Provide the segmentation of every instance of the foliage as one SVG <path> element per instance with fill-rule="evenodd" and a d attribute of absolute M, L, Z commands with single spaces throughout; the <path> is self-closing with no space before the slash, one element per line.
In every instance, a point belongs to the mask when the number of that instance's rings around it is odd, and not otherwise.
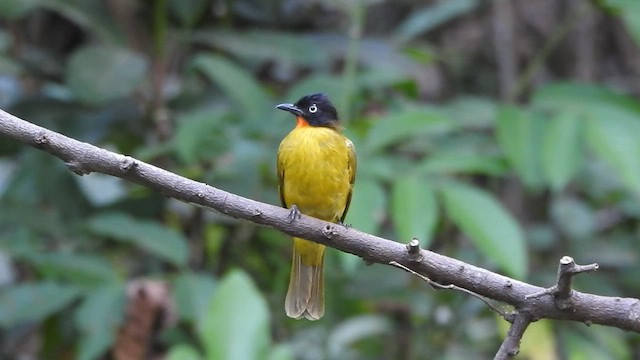
<path fill-rule="evenodd" d="M 618 296 L 639 296 L 637 222 L 640 215 L 640 103 L 629 91 L 580 82 L 550 64 L 546 80 L 529 91 L 521 103 L 508 103 L 491 97 L 498 92 L 495 71 L 480 55 L 489 51 L 474 44 L 448 44 L 446 38 L 466 28 L 492 28 L 483 19 L 492 9 L 482 1 L 454 0 L 400 4 L 370 1 L 333 2 L 158 0 L 146 2 L 99 2 L 88 0 L 3 0 L 0 4 L 0 108 L 67 135 L 143 159 L 174 172 L 261 201 L 278 204 L 274 161 L 279 141 L 293 125 L 289 116 L 272 106 L 320 90 L 333 98 L 358 152 L 359 173 L 347 222 L 358 229 L 405 242 L 418 237 L 422 246 L 542 286 L 553 284 L 558 259 L 567 253 L 582 263 L 600 262 L 602 272 L 576 279 L 578 289 Z M 327 260 L 327 319 L 316 323 L 288 320 L 282 311 L 290 263 L 290 242 L 284 235 L 168 199 L 148 189 L 96 174 L 78 177 L 50 156 L 3 139 L 0 143 L 0 357 L 17 357 L 17 351 L 31 352 L 35 358 L 101 359 L 117 341 L 118 330 L 126 320 L 127 282 L 140 276 L 170 283 L 174 322 L 166 325 L 154 343 L 173 360 L 226 358 L 303 359 L 421 358 L 430 353 L 439 358 L 486 358 L 496 350 L 505 329 L 483 304 L 462 294 L 433 291 L 399 271 L 365 263 L 351 255 L 330 250 Z M 522 353 L 531 358 L 549 358 L 557 346 L 569 358 L 627 358 L 638 351 L 637 338 L 611 329 L 584 329 L 574 324 L 544 323 L 524 335 L 543 346 L 524 345 Z M 637 1 L 608 0 L 591 9 L 624 24 L 630 38 L 640 43 Z M 27 337 L 42 339 L 42 345 L 21 350 L 7 346 Z M 450 86 L 433 97 L 430 86 L 439 79 Z M 617 52 L 617 61 L 624 62 L 624 51 Z M 397 14 L 375 22 L 384 14 Z"/>

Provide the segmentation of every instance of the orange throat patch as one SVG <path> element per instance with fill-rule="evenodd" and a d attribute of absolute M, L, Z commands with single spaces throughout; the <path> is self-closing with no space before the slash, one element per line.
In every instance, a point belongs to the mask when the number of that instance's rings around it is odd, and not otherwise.
<path fill-rule="evenodd" d="M 297 124 L 296 125 L 297 128 L 309 126 L 309 124 L 304 118 L 300 117 L 296 117 Z"/>

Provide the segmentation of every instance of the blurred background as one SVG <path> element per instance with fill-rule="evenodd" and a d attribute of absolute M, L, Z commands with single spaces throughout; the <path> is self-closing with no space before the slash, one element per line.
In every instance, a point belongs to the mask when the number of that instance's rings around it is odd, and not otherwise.
<path fill-rule="evenodd" d="M 140 159 L 198 181 L 260 201 L 278 204 L 275 158 L 279 142 L 294 125 L 293 117 L 273 107 L 313 92 L 326 92 L 339 109 L 346 131 L 357 147 L 359 162 L 354 198 L 346 222 L 358 229 L 405 243 L 416 236 L 425 248 L 540 286 L 553 286 L 559 258 L 569 254 L 580 264 L 599 262 L 600 271 L 575 278 L 575 289 L 610 296 L 639 297 L 640 129 L 640 2 L 633 0 L 462 0 L 418 1 L 348 0 L 1 0 L 0 5 L 0 108 L 65 135 Z M 417 359 L 492 359 L 509 325 L 472 296 L 452 291 L 437 291 L 399 269 L 367 264 L 355 256 L 329 249 L 326 261 L 326 316 L 319 322 L 288 320 L 283 311 L 292 245 L 284 234 L 173 200 L 140 186 L 100 174 L 76 176 L 57 158 L 3 137 L 0 141 L 0 358 L 5 359 Z M 526 331 L 520 359 L 639 359 L 640 335 L 582 323 L 539 321 Z"/>

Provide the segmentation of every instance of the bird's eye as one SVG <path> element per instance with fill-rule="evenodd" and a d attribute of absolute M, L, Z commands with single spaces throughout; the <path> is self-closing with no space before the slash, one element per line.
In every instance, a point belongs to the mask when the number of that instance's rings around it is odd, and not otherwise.
<path fill-rule="evenodd" d="M 317 104 L 312 104 L 309 108 L 309 112 L 314 113 L 316 113 L 318 109 L 316 105 Z"/>

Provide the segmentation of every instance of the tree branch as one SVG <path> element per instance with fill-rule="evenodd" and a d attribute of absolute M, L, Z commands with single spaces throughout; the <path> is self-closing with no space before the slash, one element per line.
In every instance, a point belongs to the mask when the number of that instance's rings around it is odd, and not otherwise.
<path fill-rule="evenodd" d="M 501 360 L 510 359 L 519 353 L 520 347 L 520 342 L 523 335 L 528 326 L 533 321 L 525 312 L 520 312 L 515 315 L 515 318 L 509 330 L 494 359 L 495 360 Z"/>
<path fill-rule="evenodd" d="M 125 155 L 114 153 L 87 143 L 81 142 L 33 124 L 0 110 L 0 134 L 17 140 L 47 152 L 63 160 L 70 169 L 80 175 L 98 172 L 122 178 L 156 190 L 166 196 L 190 203 L 198 204 L 235 218 L 240 218 L 277 229 L 289 235 L 308 239 L 358 256 L 369 262 L 389 264 L 393 261 L 442 285 L 454 285 L 484 297 L 513 305 L 519 313 L 525 312 L 529 321 L 545 318 L 563 320 L 570 320 L 611 326 L 630 331 L 640 332 L 640 300 L 632 298 L 608 297 L 574 291 L 570 291 L 570 301 L 566 307 L 559 307 L 552 294 L 530 295 L 545 292 L 543 288 L 529 284 L 429 251 L 411 247 L 336 224 L 323 221 L 303 215 L 294 222 L 288 220 L 289 211 L 283 208 L 251 200 L 186 178 Z"/>
<path fill-rule="evenodd" d="M 545 295 L 553 295 L 556 299 L 556 303 L 559 308 L 567 308 L 571 306 L 570 301 L 572 294 L 573 294 L 571 286 L 573 277 L 578 274 L 582 273 L 595 271 L 599 268 L 599 264 L 577 265 L 572 257 L 565 256 L 560 259 L 558 270 L 557 281 L 555 285 L 536 293 L 527 295 L 526 298 L 529 299 L 536 298 Z"/>

